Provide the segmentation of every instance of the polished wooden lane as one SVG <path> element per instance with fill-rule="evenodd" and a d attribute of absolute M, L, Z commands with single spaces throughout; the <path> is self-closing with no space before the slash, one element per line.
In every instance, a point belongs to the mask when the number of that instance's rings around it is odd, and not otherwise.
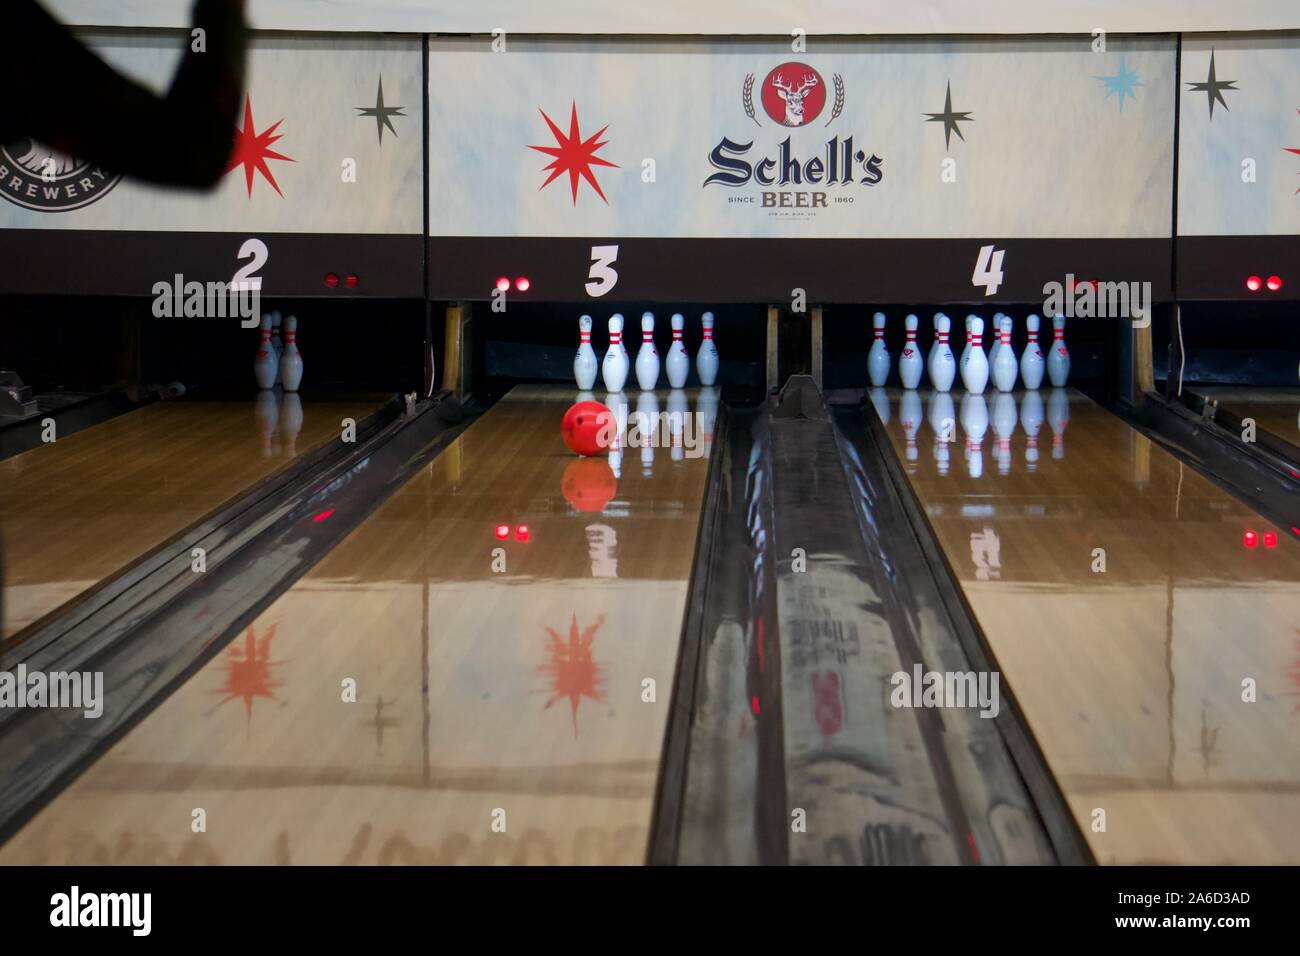
<path fill-rule="evenodd" d="M 1296 541 L 1076 391 L 1047 390 L 1003 399 L 990 392 L 982 405 L 990 423 L 971 464 L 964 452 L 970 434 L 981 432 L 981 411 L 973 400 L 946 407 L 927 394 L 902 401 L 897 391 L 888 395 L 888 433 L 951 568 L 1096 857 L 1102 863 L 1300 863 L 1300 548 Z M 938 440 L 945 417 L 958 420 L 951 445 Z M 1246 531 L 1262 536 L 1247 548 Z M 1253 683 L 1255 702 L 1242 697 Z"/>
<path fill-rule="evenodd" d="M 135 562 L 260 481 L 288 465 L 292 458 L 340 435 L 344 417 L 359 421 L 379 408 L 377 399 L 342 403 L 303 403 L 302 427 L 293 441 L 276 427 L 279 419 L 272 416 L 264 438 L 264 419 L 258 417 L 258 406 L 252 402 L 168 401 L 147 406 L 0 462 L 0 533 L 3 537 L 5 621 L 0 622 L 0 639 L 10 637 Z"/>
<path fill-rule="evenodd" d="M 693 420 L 678 462 L 667 448 L 626 449 L 617 482 L 605 459 L 576 459 L 562 444 L 558 426 L 573 392 L 519 388 L 467 430 L 207 665 L 0 849 L 0 862 L 445 863 L 635 863 L 643 860 L 707 469 Z M 207 833 L 191 833 L 191 813 L 206 810 Z M 356 703 L 344 702 L 345 681 L 356 681 Z"/>

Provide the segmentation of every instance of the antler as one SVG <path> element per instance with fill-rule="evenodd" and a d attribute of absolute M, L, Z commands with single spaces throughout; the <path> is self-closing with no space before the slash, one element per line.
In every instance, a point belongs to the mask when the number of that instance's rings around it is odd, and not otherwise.
<path fill-rule="evenodd" d="M 784 82 L 781 75 L 777 74 L 772 81 L 772 85 L 779 89 L 780 89 L 787 93 L 791 93 L 794 92 L 790 86 Z"/>
<path fill-rule="evenodd" d="M 806 90 L 818 84 L 818 77 L 814 74 L 805 74 L 802 84 L 797 92 L 797 93 L 801 94 Z"/>

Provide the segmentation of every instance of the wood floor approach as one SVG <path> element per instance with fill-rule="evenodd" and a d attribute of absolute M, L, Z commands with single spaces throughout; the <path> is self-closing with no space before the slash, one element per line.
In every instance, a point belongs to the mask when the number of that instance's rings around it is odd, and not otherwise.
<path fill-rule="evenodd" d="M 962 451 L 970 432 L 979 432 L 980 409 L 955 394 L 955 411 L 925 393 L 903 401 L 897 391 L 885 398 L 890 439 L 996 660 L 1099 863 L 1300 864 L 1300 546 L 1286 530 L 1274 526 L 1073 389 L 1009 396 L 985 395 L 989 425 L 977 455 L 977 478 Z M 936 439 L 945 418 L 958 419 L 950 445 Z M 1243 702 L 1244 684 L 1257 687 L 1255 702 Z M 1245 531 L 1262 536 L 1247 548 Z M 1276 535 L 1274 547 L 1265 546 L 1264 532 Z M 1104 810 L 1104 832 L 1095 829 Z"/>
<path fill-rule="evenodd" d="M 558 428 L 572 391 L 521 387 L 488 411 L 221 652 L 0 848 L 0 863 L 636 863 L 643 862 L 708 466 L 693 427 L 679 456 L 666 448 L 626 449 L 618 481 L 605 458 L 579 459 L 565 448 Z M 207 832 L 191 832 L 194 814 L 203 811 Z M 356 703 L 343 701 L 348 681 L 356 681 Z"/>
<path fill-rule="evenodd" d="M 265 439 L 257 405 L 252 402 L 168 401 L 147 406 L 0 462 L 0 533 L 3 537 L 5 621 L 0 622 L 0 640 L 8 638 L 142 557 L 247 489 L 288 465 L 293 458 L 339 435 L 344 417 L 359 421 L 377 409 L 379 402 L 304 403 L 301 429 L 292 443 L 272 425 Z"/>

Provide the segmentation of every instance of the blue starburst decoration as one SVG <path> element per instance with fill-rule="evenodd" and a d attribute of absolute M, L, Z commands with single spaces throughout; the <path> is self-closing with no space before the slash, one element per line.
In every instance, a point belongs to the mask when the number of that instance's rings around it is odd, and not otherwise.
<path fill-rule="evenodd" d="M 1101 76 L 1095 77 L 1103 82 L 1107 90 L 1105 99 L 1109 99 L 1113 95 L 1118 95 L 1119 108 L 1122 113 L 1126 95 L 1130 96 L 1136 101 L 1135 89 L 1146 85 L 1138 79 L 1136 71 L 1127 71 L 1125 58 L 1121 56 L 1121 61 L 1117 74 L 1113 76 Z"/>

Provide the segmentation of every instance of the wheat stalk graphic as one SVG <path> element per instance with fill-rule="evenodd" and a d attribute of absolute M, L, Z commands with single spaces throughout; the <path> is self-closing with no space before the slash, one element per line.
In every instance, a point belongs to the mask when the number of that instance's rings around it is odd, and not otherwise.
<path fill-rule="evenodd" d="M 845 89 L 841 74 L 834 74 L 834 83 L 836 92 L 832 115 L 825 125 L 827 126 L 841 115 L 845 100 Z"/>
<path fill-rule="evenodd" d="M 752 73 L 746 75 L 743 91 L 743 101 L 745 112 L 755 123 L 761 127 L 755 116 L 755 111 L 752 99 L 752 90 L 754 85 L 755 77 Z"/>

